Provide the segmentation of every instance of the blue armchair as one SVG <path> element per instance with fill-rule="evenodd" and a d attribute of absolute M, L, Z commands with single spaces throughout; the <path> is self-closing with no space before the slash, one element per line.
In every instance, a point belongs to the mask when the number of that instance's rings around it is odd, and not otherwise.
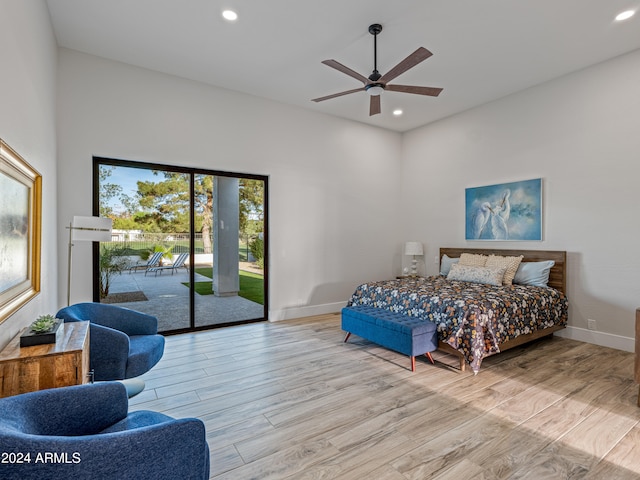
<path fill-rule="evenodd" d="M 162 480 L 169 479 L 208 479 L 210 474 L 209 450 L 203 421 L 193 418 L 175 419 L 154 411 L 138 411 L 127 414 L 128 402 L 125 387 L 118 381 L 92 384 L 44 390 L 0 399 L 0 451 L 11 461 L 0 463 L 0 478 L 8 480 L 75 479 L 107 480 L 138 479 Z"/>
<path fill-rule="evenodd" d="M 94 380 L 103 381 L 127 379 L 139 376 L 151 369 L 161 358 L 163 354 L 165 341 L 163 336 L 157 334 L 157 318 L 153 316 L 125 308 L 113 305 L 96 303 L 80 303 L 61 309 L 55 316 L 67 322 L 90 320 L 90 367 L 94 372 Z"/>

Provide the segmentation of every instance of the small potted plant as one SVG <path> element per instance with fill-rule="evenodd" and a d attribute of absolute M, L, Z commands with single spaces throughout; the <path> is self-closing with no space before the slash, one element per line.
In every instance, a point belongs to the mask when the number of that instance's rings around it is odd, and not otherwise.
<path fill-rule="evenodd" d="M 59 328 L 63 320 L 57 318 L 53 315 L 46 314 L 38 317 L 28 328 L 26 332 L 21 335 L 20 340 L 20 346 L 24 347 L 43 344 L 55 343 L 57 338 L 57 334 L 60 330 Z"/>

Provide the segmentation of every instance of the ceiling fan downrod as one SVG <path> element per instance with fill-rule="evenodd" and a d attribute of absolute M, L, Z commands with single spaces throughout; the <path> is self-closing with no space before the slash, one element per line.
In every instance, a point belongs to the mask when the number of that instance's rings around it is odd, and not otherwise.
<path fill-rule="evenodd" d="M 377 69 L 377 36 L 382 30 L 382 26 L 379 24 L 371 24 L 368 29 L 369 33 L 374 36 L 374 69 L 372 73 L 368 78 L 373 82 L 376 82 L 381 76 Z"/>

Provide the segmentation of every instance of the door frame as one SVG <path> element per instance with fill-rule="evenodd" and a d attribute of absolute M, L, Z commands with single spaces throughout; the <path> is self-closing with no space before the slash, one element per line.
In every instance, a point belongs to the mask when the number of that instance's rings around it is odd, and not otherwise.
<path fill-rule="evenodd" d="M 190 263 L 193 264 L 192 260 L 195 253 L 195 241 L 193 229 L 195 222 L 195 194 L 194 177 L 198 174 L 217 176 L 260 180 L 264 182 L 264 233 L 264 265 L 263 269 L 264 277 L 264 295 L 263 318 L 200 326 L 195 326 L 195 268 L 188 269 L 190 273 L 189 306 L 189 327 L 162 332 L 168 335 L 205 330 L 222 327 L 264 321 L 268 320 L 269 302 L 269 177 L 265 175 L 252 174 L 214 170 L 202 168 L 189 167 L 111 158 L 97 156 L 93 156 L 92 180 L 93 188 L 92 215 L 99 216 L 99 169 L 100 165 L 135 168 L 150 170 L 161 170 L 179 173 L 184 173 L 190 176 L 189 186 L 190 206 Z M 99 270 L 99 263 L 100 247 L 98 242 L 93 242 L 92 254 L 93 284 L 93 301 L 100 303 Z"/>

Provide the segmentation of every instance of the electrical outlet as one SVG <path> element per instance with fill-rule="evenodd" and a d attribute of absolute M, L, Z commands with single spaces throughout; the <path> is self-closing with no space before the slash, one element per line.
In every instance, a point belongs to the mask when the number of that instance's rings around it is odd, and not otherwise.
<path fill-rule="evenodd" d="M 588 329 L 591 330 L 597 330 L 596 320 L 592 319 L 588 319 Z"/>
<path fill-rule="evenodd" d="M 439 265 L 439 262 L 440 260 L 438 255 L 437 254 L 434 258 L 434 263 L 437 265 Z"/>

